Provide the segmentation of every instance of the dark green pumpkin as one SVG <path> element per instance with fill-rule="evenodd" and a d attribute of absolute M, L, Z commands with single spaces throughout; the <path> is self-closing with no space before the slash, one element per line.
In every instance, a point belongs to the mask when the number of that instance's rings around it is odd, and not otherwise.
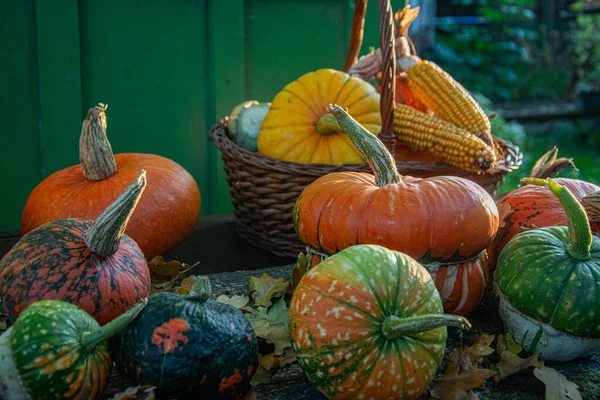
<path fill-rule="evenodd" d="M 112 348 L 116 364 L 121 374 L 141 384 L 157 386 L 157 393 L 162 398 L 193 399 L 238 398 L 246 388 L 258 365 L 257 339 L 251 326 L 240 311 L 234 307 L 210 299 L 210 283 L 206 277 L 200 277 L 187 297 L 165 291 L 151 296 L 147 307 L 129 327 L 113 339 Z"/>
<path fill-rule="evenodd" d="M 568 218 L 568 226 L 552 226 L 525 231 L 513 237 L 499 255 L 495 279 L 500 298 L 500 312 L 507 328 L 518 342 L 539 352 L 541 357 L 548 360 L 565 361 L 592 354 L 600 350 L 600 239 L 591 235 L 588 219 L 582 207 L 569 190 L 550 179 L 527 178 L 522 182 L 548 187 L 560 201 Z"/>
<path fill-rule="evenodd" d="M 101 328 L 94 318 L 81 309 L 69 303 L 57 300 L 45 300 L 36 302 L 26 308 L 14 324 L 0 338 L 0 399 L 6 400 L 39 399 L 69 399 L 86 400 L 99 398 L 107 384 L 112 364 L 106 339 L 121 330 L 134 319 L 147 303 L 146 297 L 123 314 Z"/>
<path fill-rule="evenodd" d="M 261 125 L 267 113 L 270 109 L 272 103 L 266 102 L 259 102 L 255 100 L 249 100 L 238 105 L 234 108 L 229 116 L 228 126 L 232 141 L 241 147 L 252 152 L 257 152 L 257 140 Z"/>

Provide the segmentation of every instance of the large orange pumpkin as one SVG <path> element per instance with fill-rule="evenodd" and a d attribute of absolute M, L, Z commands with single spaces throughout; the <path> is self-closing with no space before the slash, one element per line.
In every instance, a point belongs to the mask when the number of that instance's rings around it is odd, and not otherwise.
<path fill-rule="evenodd" d="M 147 172 L 147 189 L 127 227 L 126 234 L 135 240 L 148 260 L 164 253 L 182 242 L 193 229 L 199 215 L 201 204 L 200 191 L 193 177 L 177 163 L 169 159 L 157 155 L 134 153 L 122 153 L 115 156 L 106 136 L 106 121 L 105 106 L 100 105 L 89 110 L 83 123 L 80 141 L 80 164 L 59 171 L 49 176 L 34 189 L 27 200 L 21 219 L 21 234 L 24 235 L 36 228 L 50 221 L 69 218 L 80 218 L 94 220 L 120 195 L 139 174 L 142 169 Z"/>
<path fill-rule="evenodd" d="M 301 241 L 322 253 L 332 254 L 357 244 L 377 244 L 406 254 L 418 260 L 432 272 L 440 268 L 461 268 L 471 266 L 475 273 L 463 272 L 460 280 L 454 279 L 448 298 L 452 300 L 444 306 L 446 311 L 466 315 L 479 303 L 483 289 L 483 268 L 479 257 L 497 231 L 499 220 L 498 211 L 492 198 L 482 187 L 464 178 L 449 176 L 432 177 L 423 179 L 399 175 L 392 157 L 378 138 L 368 132 L 339 107 L 331 107 L 331 111 L 338 119 L 340 125 L 361 151 L 374 171 L 374 175 L 364 173 L 346 172 L 328 174 L 318 179 L 305 188 L 295 205 L 294 214 L 294 223 Z M 449 290 L 442 273 L 436 281 L 440 291 L 445 287 Z"/>
<path fill-rule="evenodd" d="M 345 73 L 331 69 L 321 69 L 306 74 L 285 86 L 273 99 L 270 109 L 262 123 L 257 142 L 259 152 L 277 159 L 299 163 L 336 164 L 365 162 L 362 155 L 349 138 L 343 134 L 335 118 L 328 113 L 327 106 L 332 103 L 336 103 L 343 107 L 372 133 L 376 135 L 381 131 L 380 97 L 373 86 L 359 78 L 353 77 Z"/>

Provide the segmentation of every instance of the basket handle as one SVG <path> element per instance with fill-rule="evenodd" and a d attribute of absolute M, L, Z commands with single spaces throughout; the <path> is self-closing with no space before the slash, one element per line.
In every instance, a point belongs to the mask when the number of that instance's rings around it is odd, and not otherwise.
<path fill-rule="evenodd" d="M 382 54 L 382 78 L 380 100 L 380 107 L 382 119 L 382 126 L 379 138 L 390 152 L 394 153 L 396 140 L 392 130 L 393 126 L 394 105 L 395 97 L 396 66 L 395 43 L 395 29 L 393 13 L 390 0 L 378 0 L 379 11 L 380 15 L 380 46 Z M 356 0 L 350 39 L 349 52 L 344 67 L 344 71 L 348 71 L 357 61 L 359 52 L 362 45 L 364 33 L 364 28 L 367 0 Z"/>

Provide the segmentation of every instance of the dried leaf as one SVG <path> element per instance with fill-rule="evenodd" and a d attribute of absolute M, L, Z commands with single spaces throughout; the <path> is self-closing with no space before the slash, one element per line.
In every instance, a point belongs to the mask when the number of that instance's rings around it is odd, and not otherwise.
<path fill-rule="evenodd" d="M 469 348 L 465 346 L 462 350 L 458 349 L 454 349 L 449 355 L 449 364 L 453 364 L 452 368 L 455 366 L 462 370 L 466 370 L 472 367 L 471 357 Z"/>
<path fill-rule="evenodd" d="M 516 343 L 511 333 L 507 333 L 506 336 L 502 335 L 499 335 L 496 347 L 496 352 L 500 355 L 505 351 L 509 351 L 510 353 L 517 354 L 522 353 L 520 352 L 524 349 Z"/>
<path fill-rule="evenodd" d="M 543 366 L 544 367 L 535 368 L 533 372 L 536 377 L 544 383 L 546 388 L 545 393 L 545 400 L 582 400 L 582 397 L 576 384 L 570 381 L 563 375 L 557 371 L 555 369 Z"/>
<path fill-rule="evenodd" d="M 111 400 L 154 400 L 155 398 L 154 390 L 155 388 L 154 386 L 144 385 L 146 386 L 129 387 L 124 391 L 115 395 Z"/>
<path fill-rule="evenodd" d="M 257 395 L 252 386 L 249 386 L 247 390 L 242 394 L 241 399 L 242 400 L 257 400 Z"/>
<path fill-rule="evenodd" d="M 280 355 L 284 353 L 285 348 L 291 347 L 291 342 L 287 327 L 282 323 L 271 324 L 268 320 L 263 318 L 255 322 L 250 322 L 255 332 L 256 336 L 265 339 L 269 343 L 274 345 L 274 351 L 275 355 Z"/>
<path fill-rule="evenodd" d="M 549 177 L 551 178 L 559 174 L 563 170 L 571 167 L 577 171 L 577 168 L 571 159 L 563 158 L 557 158 L 558 148 L 555 146 L 539 158 L 534 165 L 528 177 L 534 177 L 544 179 Z"/>
<path fill-rule="evenodd" d="M 272 304 L 271 299 L 274 297 L 280 296 L 283 292 L 289 288 L 289 283 L 282 278 L 276 279 L 265 273 L 264 272 L 260 278 L 250 277 L 250 283 L 249 285 L 250 289 L 253 293 L 253 297 L 255 304 L 259 306 L 270 307 Z"/>
<path fill-rule="evenodd" d="M 480 369 L 475 366 L 467 370 L 460 373 L 457 365 L 449 362 L 444 371 L 444 375 L 440 378 L 434 381 L 431 387 L 431 397 L 442 400 L 454 400 L 475 399 L 477 398 L 471 390 L 483 387 L 487 379 L 497 374 L 497 372 L 487 369 Z"/>
<path fill-rule="evenodd" d="M 221 295 L 216 298 L 216 301 L 226 304 L 228 304 L 240 309 L 244 307 L 248 304 L 249 300 L 249 297 L 244 295 L 234 295 L 230 297 L 226 295 Z"/>
<path fill-rule="evenodd" d="M 174 292 L 183 295 L 188 295 L 191 290 L 197 279 L 197 276 L 192 275 L 183 279 L 181 283 L 181 286 L 177 287 L 175 287 Z"/>
<path fill-rule="evenodd" d="M 191 266 L 177 261 L 173 261 L 165 262 L 164 258 L 160 256 L 156 256 L 148 265 L 151 273 L 151 295 L 158 292 L 171 291 L 178 293 L 185 294 L 185 289 L 181 290 L 177 289 L 178 286 L 182 286 L 182 283 L 178 285 L 178 283 L 186 278 L 186 276 L 198 263 Z"/>
<path fill-rule="evenodd" d="M 291 273 L 290 288 L 291 291 L 295 290 L 295 289 L 303 276 L 307 272 L 309 264 L 309 259 L 307 255 L 301 252 L 298 256 L 296 263 Z"/>
<path fill-rule="evenodd" d="M 419 11 L 419 7 L 412 8 L 408 5 L 402 9 L 397 11 L 393 16 L 396 30 L 396 36 L 406 36 L 410 27 L 411 23 L 417 18 Z"/>
<path fill-rule="evenodd" d="M 274 353 L 270 353 L 268 354 L 263 356 L 260 362 L 260 365 L 264 368 L 268 370 L 274 369 L 279 367 L 279 360 L 276 358 Z"/>
<path fill-rule="evenodd" d="M 259 361 L 258 368 L 250 380 L 250 384 L 254 387 L 260 384 L 266 384 L 270 383 L 271 379 L 271 374 L 270 370 L 263 368 L 261 364 L 264 355 L 260 354 L 258 355 Z"/>
<path fill-rule="evenodd" d="M 296 361 L 296 356 L 292 348 L 291 347 L 287 347 L 282 355 L 281 355 L 275 357 L 279 360 L 279 364 L 281 368 Z"/>
<path fill-rule="evenodd" d="M 469 349 L 471 361 L 476 363 L 480 362 L 484 357 L 490 355 L 495 351 L 490 346 L 495 339 L 494 335 L 481 334 L 483 335 L 474 335 L 474 343 Z"/>
<path fill-rule="evenodd" d="M 495 377 L 495 383 L 498 384 L 502 380 L 512 375 L 522 371 L 530 367 L 540 367 L 544 366 L 544 362 L 538 359 L 539 353 L 536 353 L 529 357 L 524 359 L 508 351 L 504 351 L 501 355 L 503 362 L 496 364 L 500 375 Z"/>

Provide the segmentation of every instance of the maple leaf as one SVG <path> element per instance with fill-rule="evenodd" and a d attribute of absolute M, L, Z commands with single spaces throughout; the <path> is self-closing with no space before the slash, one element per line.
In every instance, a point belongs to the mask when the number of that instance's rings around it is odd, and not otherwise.
<path fill-rule="evenodd" d="M 460 369 L 459 365 L 449 362 L 444 370 L 443 376 L 435 380 L 431 386 L 430 394 L 433 398 L 441 400 L 456 400 L 477 399 L 476 395 L 472 392 L 472 389 L 480 388 L 484 386 L 487 379 L 497 374 L 497 372 L 487 369 L 481 369 L 475 366 L 459 373 Z"/>
<path fill-rule="evenodd" d="M 145 386 L 130 387 L 112 397 L 111 400 L 154 400 L 155 398 L 154 390 L 155 388 L 154 386 L 144 385 Z"/>
<path fill-rule="evenodd" d="M 502 362 L 496 365 L 500 375 L 494 376 L 495 383 L 499 384 L 501 380 L 505 379 L 510 376 L 531 367 L 540 367 L 544 366 L 544 362 L 538 359 L 540 353 L 536 353 L 529 357 L 524 359 L 508 351 L 503 351 L 501 354 Z"/>
<path fill-rule="evenodd" d="M 582 400 L 582 397 L 576 384 L 570 381 L 563 375 L 554 369 L 543 366 L 541 367 L 535 368 L 533 372 L 536 377 L 544 383 L 546 388 L 545 393 L 545 400 Z"/>
<path fill-rule="evenodd" d="M 504 351 L 508 351 L 514 354 L 519 354 L 524 349 L 516 343 L 511 333 L 507 333 L 506 336 L 499 334 L 496 349 L 497 354 L 501 355 Z"/>
<path fill-rule="evenodd" d="M 249 297 L 244 295 L 234 295 L 230 297 L 226 295 L 221 295 L 216 298 L 216 301 L 226 304 L 232 305 L 238 309 L 241 309 L 247 305 L 249 301 Z"/>
<path fill-rule="evenodd" d="M 269 307 L 272 305 L 271 299 L 280 295 L 289 288 L 289 282 L 288 282 L 281 278 L 276 279 L 265 273 L 264 272 L 260 278 L 250 277 L 250 281 L 249 285 L 250 289 L 253 293 L 252 295 L 256 305 L 260 306 Z"/>

